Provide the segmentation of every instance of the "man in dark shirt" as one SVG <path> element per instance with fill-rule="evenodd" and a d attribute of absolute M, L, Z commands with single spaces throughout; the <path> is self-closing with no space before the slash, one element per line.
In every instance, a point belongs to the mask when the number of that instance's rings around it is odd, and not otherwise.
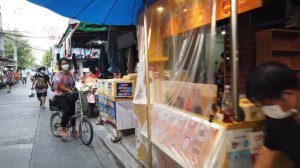
<path fill-rule="evenodd" d="M 266 116 L 266 125 L 264 145 L 260 151 L 258 158 L 255 164 L 255 168 L 269 168 L 273 167 L 274 162 L 279 154 L 283 152 L 294 162 L 295 166 L 300 168 L 300 126 L 297 122 L 297 118 L 300 116 L 295 109 L 297 100 L 297 95 L 300 89 L 300 84 L 295 72 L 290 69 L 286 66 L 280 63 L 274 62 L 269 62 L 260 65 L 252 72 L 250 73 L 247 84 L 247 97 L 256 103 L 260 105 L 262 110 Z"/>

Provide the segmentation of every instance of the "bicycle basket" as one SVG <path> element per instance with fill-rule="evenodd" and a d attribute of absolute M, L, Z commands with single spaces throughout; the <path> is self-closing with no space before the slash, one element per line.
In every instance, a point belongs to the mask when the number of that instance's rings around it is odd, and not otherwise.
<path fill-rule="evenodd" d="M 53 99 L 49 99 L 49 105 L 50 111 L 59 111 L 60 110 L 58 105 L 56 101 L 55 102 L 55 98 L 51 98 Z"/>
<path fill-rule="evenodd" d="M 80 106 L 80 100 L 77 101 L 76 104 L 75 110 L 76 114 L 80 113 L 81 107 L 83 111 L 84 116 L 85 115 L 88 115 L 90 112 L 89 106 L 87 100 L 86 96 L 85 94 L 81 94 L 79 98 L 81 99 L 81 103 L 82 103 Z"/>

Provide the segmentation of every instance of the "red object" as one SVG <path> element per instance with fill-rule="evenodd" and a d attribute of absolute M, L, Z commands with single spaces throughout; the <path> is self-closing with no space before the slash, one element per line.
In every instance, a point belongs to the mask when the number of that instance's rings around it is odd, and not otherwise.
<path fill-rule="evenodd" d="M 253 154 L 252 153 L 251 158 L 253 164 L 256 162 L 258 155 L 259 154 Z"/>
<path fill-rule="evenodd" d="M 98 69 L 95 73 L 95 76 L 98 77 L 99 77 L 100 73 L 100 71 Z"/>
<path fill-rule="evenodd" d="M 83 81 L 85 81 L 89 78 L 97 78 L 97 76 L 95 74 L 91 73 L 86 75 L 85 75 L 83 79 Z"/>
<path fill-rule="evenodd" d="M 224 115 L 224 117 L 223 121 L 228 123 L 232 123 L 234 121 L 234 117 L 232 112 L 226 112 L 222 114 Z"/>

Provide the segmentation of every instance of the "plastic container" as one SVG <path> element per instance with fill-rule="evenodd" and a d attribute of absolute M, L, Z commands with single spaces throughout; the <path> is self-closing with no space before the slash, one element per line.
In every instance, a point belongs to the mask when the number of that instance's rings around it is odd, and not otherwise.
<path fill-rule="evenodd" d="M 234 115 L 232 109 L 232 100 L 231 96 L 230 87 L 229 85 L 225 85 L 224 90 L 223 98 L 222 99 L 221 110 L 223 114 L 224 118 L 223 120 L 224 122 L 228 122 L 230 123 L 234 121 Z"/>

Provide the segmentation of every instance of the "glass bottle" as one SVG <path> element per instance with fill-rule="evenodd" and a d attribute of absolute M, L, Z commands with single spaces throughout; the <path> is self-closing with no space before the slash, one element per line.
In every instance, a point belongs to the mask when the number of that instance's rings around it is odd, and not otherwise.
<path fill-rule="evenodd" d="M 234 119 L 232 118 L 234 117 L 232 109 L 232 100 L 231 96 L 230 87 L 229 85 L 225 85 L 224 90 L 224 92 L 222 100 L 221 109 L 224 116 L 224 117 L 223 121 L 226 122 L 233 122 Z"/>

